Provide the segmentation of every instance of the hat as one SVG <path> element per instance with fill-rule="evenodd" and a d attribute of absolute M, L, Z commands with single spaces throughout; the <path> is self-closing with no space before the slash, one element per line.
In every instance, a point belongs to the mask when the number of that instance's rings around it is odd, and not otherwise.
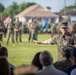
<path fill-rule="evenodd" d="M 62 21 L 61 23 L 61 27 L 67 27 L 68 23 L 66 21 Z"/>
<path fill-rule="evenodd" d="M 76 58 L 76 49 L 75 47 L 72 51 L 72 56 Z"/>

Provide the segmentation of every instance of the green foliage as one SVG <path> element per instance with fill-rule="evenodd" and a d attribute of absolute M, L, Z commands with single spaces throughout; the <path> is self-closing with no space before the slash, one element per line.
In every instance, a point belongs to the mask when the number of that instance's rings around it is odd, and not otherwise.
<path fill-rule="evenodd" d="M 49 6 L 45 7 L 49 10 L 52 8 Z"/>
<path fill-rule="evenodd" d="M 33 3 L 27 2 L 28 3 L 24 2 L 20 4 L 19 3 L 18 11 L 19 13 L 30 6 L 35 4 L 37 3 Z"/>
<path fill-rule="evenodd" d="M 24 2 L 20 4 L 18 8 L 18 12 L 19 12 L 23 11 L 26 7 L 26 3 Z"/>
<path fill-rule="evenodd" d="M 26 23 L 24 23 L 23 26 L 23 33 L 28 33 L 29 29 L 27 28 L 26 27 Z"/>
<path fill-rule="evenodd" d="M 16 2 L 13 2 L 12 4 L 5 9 L 3 8 L 4 6 L 3 7 L 1 3 L 0 6 L 0 12 L 2 12 L 4 18 L 6 16 L 11 16 L 13 19 L 15 15 L 16 15 L 28 7 L 37 3 L 29 3 L 31 2 L 26 3 L 24 2 L 18 5 Z M 3 12 L 3 10 L 4 10 L 4 11 Z"/>
<path fill-rule="evenodd" d="M 5 7 L 4 8 L 3 4 L 0 3 L 0 13 L 4 11 Z"/>
<path fill-rule="evenodd" d="M 6 10 L 8 9 L 5 9 L 2 14 L 3 17 L 7 17 L 9 12 L 9 11 Z"/>

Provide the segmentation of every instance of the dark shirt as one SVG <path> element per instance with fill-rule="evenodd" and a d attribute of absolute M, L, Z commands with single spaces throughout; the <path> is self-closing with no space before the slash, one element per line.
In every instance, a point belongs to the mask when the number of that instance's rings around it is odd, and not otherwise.
<path fill-rule="evenodd" d="M 15 66 L 10 63 L 11 75 L 15 75 L 13 73 L 13 71 L 15 67 Z"/>
<path fill-rule="evenodd" d="M 76 68 L 76 65 L 74 65 L 70 67 L 63 70 L 65 72 L 69 75 L 70 75 L 71 71 L 75 68 Z"/>
<path fill-rule="evenodd" d="M 62 60 L 55 62 L 54 65 L 57 69 L 62 70 L 66 69 L 67 68 L 72 66 L 72 62 L 69 60 Z"/>
<path fill-rule="evenodd" d="M 3 27 L 4 25 L 2 21 L 0 21 L 0 33 L 3 32 Z"/>

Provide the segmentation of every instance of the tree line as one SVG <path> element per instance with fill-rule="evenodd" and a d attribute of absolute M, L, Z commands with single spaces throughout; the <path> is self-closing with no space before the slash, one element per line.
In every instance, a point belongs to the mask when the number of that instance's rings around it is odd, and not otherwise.
<path fill-rule="evenodd" d="M 7 16 L 11 16 L 12 18 L 19 13 L 25 9 L 32 5 L 33 5 L 37 4 L 33 2 L 23 2 L 19 4 L 18 4 L 15 2 L 14 1 L 11 5 L 6 8 L 4 6 L 1 2 L 0 5 L 0 16 L 7 17 Z M 76 8 L 76 6 L 72 6 L 74 5 L 70 6 L 66 6 L 66 10 L 69 11 L 71 9 L 72 9 Z M 62 8 L 64 9 L 61 9 L 59 13 L 65 12 L 64 11 L 65 8 Z M 49 6 L 45 7 L 50 10 L 52 8 Z"/>
<path fill-rule="evenodd" d="M 33 2 L 31 3 L 29 2 L 25 3 L 27 2 L 22 2 L 22 3 L 18 5 L 16 2 L 13 2 L 11 5 L 6 8 L 4 6 L 1 2 L 0 5 L 0 16 L 7 17 L 7 16 L 11 16 L 12 18 L 19 13 L 30 6 L 35 4 L 37 4 Z"/>

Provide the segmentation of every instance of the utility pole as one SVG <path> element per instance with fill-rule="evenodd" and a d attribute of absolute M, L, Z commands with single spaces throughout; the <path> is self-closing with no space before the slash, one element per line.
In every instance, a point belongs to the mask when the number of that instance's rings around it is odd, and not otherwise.
<path fill-rule="evenodd" d="M 76 6 L 76 0 L 75 1 L 75 8 Z"/>
<path fill-rule="evenodd" d="M 64 0 L 64 15 L 66 15 L 66 0 Z"/>

